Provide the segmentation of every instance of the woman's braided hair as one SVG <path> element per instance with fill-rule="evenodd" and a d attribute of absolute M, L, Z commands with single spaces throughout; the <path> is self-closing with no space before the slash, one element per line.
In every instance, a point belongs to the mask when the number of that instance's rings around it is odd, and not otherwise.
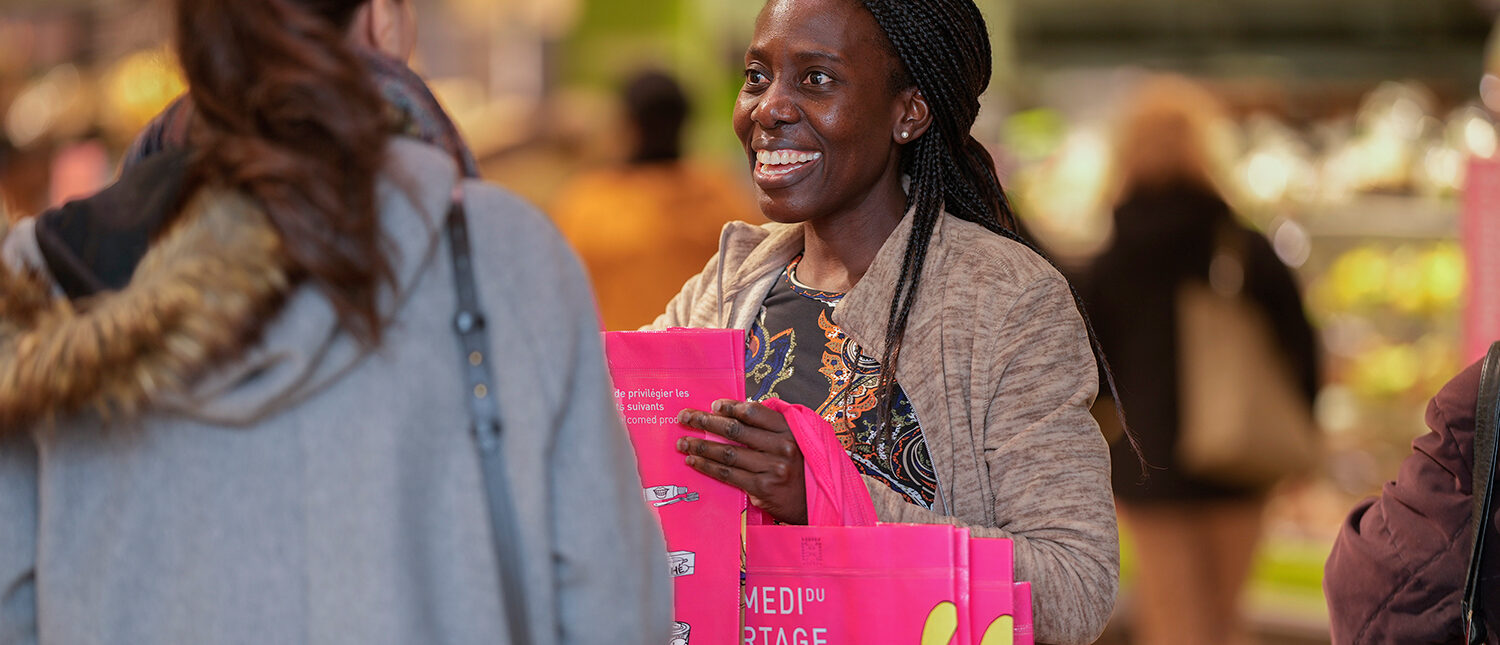
<path fill-rule="evenodd" d="M 945 212 L 1040 252 L 1017 232 L 1016 217 L 997 175 L 992 155 L 970 132 L 980 111 L 980 98 L 990 82 L 992 71 L 991 47 L 984 18 L 972 0 L 859 0 L 875 19 L 902 65 L 893 75 L 894 88 L 916 87 L 928 103 L 932 120 L 929 129 L 901 152 L 901 170 L 909 177 L 908 204 L 914 220 L 890 309 L 878 396 L 880 401 L 877 447 L 886 452 L 894 406 L 895 375 L 903 338 L 919 288 L 922 270 L 937 220 Z M 1113 394 L 1115 385 L 1087 316 L 1083 316 L 1092 345 Z"/>

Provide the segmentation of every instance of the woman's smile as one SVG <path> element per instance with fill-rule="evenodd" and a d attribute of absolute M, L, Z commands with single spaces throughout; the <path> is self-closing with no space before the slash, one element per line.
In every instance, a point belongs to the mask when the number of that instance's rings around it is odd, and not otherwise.
<path fill-rule="evenodd" d="M 823 156 L 821 152 L 785 149 L 781 150 L 760 150 L 755 153 L 754 178 L 757 185 L 763 190 L 769 190 L 786 187 L 795 184 L 810 175 Z"/>

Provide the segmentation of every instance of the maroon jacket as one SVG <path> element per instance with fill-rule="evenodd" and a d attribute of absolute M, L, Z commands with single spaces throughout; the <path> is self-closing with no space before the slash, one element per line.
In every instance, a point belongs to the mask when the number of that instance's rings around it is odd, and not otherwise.
<path fill-rule="evenodd" d="M 1333 643 L 1462 643 L 1459 606 L 1469 556 L 1474 422 L 1481 367 L 1477 362 L 1444 386 L 1429 404 L 1425 419 L 1431 431 L 1413 441 L 1413 453 L 1402 463 L 1397 480 L 1386 484 L 1381 495 L 1356 505 L 1344 524 L 1325 566 L 1324 590 L 1330 614 Z M 1497 643 L 1500 621 L 1500 542 L 1495 515 L 1489 521 L 1480 602 L 1490 629 L 1488 643 Z"/>

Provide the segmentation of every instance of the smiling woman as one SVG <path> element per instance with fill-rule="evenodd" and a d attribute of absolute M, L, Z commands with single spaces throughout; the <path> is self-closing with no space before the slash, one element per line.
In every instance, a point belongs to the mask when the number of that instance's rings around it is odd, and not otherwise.
<path fill-rule="evenodd" d="M 1038 641 L 1085 644 L 1098 636 L 1111 612 L 1117 587 L 1118 549 L 1106 446 L 1088 410 L 1099 388 L 1090 334 L 1066 280 L 1014 232 L 1014 219 L 988 152 L 969 134 L 990 76 L 989 43 L 982 16 L 971 0 L 770 0 L 758 17 L 733 122 L 751 168 L 760 206 L 772 225 L 732 224 L 724 230 L 718 254 L 683 289 L 652 327 L 733 327 L 747 330 L 747 402 L 721 401 L 710 411 L 683 410 L 681 421 L 733 440 L 733 445 L 686 439 L 679 447 L 692 467 L 748 491 L 753 503 L 785 523 L 807 521 L 802 456 L 782 416 L 758 402 L 773 397 L 812 408 L 828 421 L 865 479 L 882 522 L 959 523 L 976 535 L 1014 539 L 1017 577 L 1034 582 Z"/>

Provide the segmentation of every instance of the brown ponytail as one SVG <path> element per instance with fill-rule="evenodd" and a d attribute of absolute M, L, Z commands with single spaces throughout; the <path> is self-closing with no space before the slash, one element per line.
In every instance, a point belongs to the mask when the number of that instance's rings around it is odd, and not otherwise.
<path fill-rule="evenodd" d="M 357 9 L 368 0 L 177 0 L 177 51 L 189 84 L 191 98 L 203 127 L 196 140 L 196 169 L 201 181 L 238 190 L 257 200 L 280 235 L 282 247 L 293 273 L 316 284 L 334 305 L 346 330 L 368 344 L 379 344 L 381 332 L 377 303 L 378 289 L 392 276 L 375 210 L 375 178 L 383 164 L 388 128 L 382 99 L 363 65 L 345 42 L 345 32 Z"/>

